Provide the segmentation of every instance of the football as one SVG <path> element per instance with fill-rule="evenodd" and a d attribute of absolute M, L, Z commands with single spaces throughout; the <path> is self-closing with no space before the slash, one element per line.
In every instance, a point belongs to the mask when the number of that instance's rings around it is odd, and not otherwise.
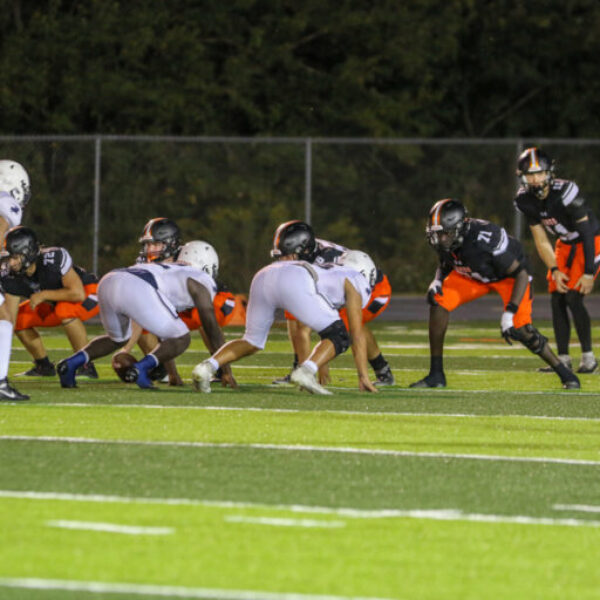
<path fill-rule="evenodd" d="M 119 352 L 112 357 L 111 364 L 114 370 L 118 376 L 122 381 L 125 381 L 125 374 L 128 368 L 132 366 L 137 360 L 134 356 L 129 353 L 125 352 Z"/>

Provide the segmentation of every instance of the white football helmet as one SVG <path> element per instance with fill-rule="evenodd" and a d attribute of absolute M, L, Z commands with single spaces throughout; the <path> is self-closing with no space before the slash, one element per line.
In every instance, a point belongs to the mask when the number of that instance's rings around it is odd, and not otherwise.
<path fill-rule="evenodd" d="M 346 250 L 338 259 L 338 264 L 359 272 L 364 276 L 371 288 L 375 285 L 377 274 L 377 269 L 371 258 L 364 252 L 357 250 Z"/>
<path fill-rule="evenodd" d="M 0 191 L 6 192 L 12 195 L 22 208 L 27 204 L 31 196 L 30 180 L 28 174 L 20 163 L 10 160 L 0 160 Z"/>
<path fill-rule="evenodd" d="M 213 246 L 204 241 L 197 240 L 188 242 L 181 248 L 177 261 L 181 262 L 185 262 L 196 268 L 200 269 L 208 274 L 215 280 L 217 276 L 219 267 L 219 258 Z"/>

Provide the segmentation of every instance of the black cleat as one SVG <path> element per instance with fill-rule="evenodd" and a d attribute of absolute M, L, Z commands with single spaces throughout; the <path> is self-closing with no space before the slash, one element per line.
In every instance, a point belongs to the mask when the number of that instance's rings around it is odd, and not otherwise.
<path fill-rule="evenodd" d="M 566 389 L 580 389 L 581 387 L 579 379 L 575 376 L 573 376 L 574 378 L 562 382 L 563 384 L 563 388 Z"/>
<path fill-rule="evenodd" d="M 446 379 L 444 373 L 437 373 L 431 374 L 431 373 L 424 378 L 409 385 L 410 388 L 441 388 L 446 387 Z"/>
<path fill-rule="evenodd" d="M 29 400 L 29 396 L 21 393 L 9 384 L 8 380 L 9 379 L 5 378 L 0 381 L 0 401 L 20 401 Z"/>
<path fill-rule="evenodd" d="M 288 374 L 280 378 L 275 379 L 272 383 L 276 385 L 283 385 L 290 384 L 292 383 L 290 378 L 292 376 L 289 372 Z"/>
<path fill-rule="evenodd" d="M 78 377 L 90 379 L 98 379 L 98 374 L 95 367 L 94 362 L 90 361 L 77 369 L 76 374 Z"/>
<path fill-rule="evenodd" d="M 372 384 L 377 387 L 387 386 L 391 386 L 395 385 L 395 379 L 392 372 L 388 364 L 387 366 L 380 370 L 375 372 L 377 379 Z"/>
<path fill-rule="evenodd" d="M 168 376 L 167 371 L 163 363 L 159 363 L 158 365 L 150 370 L 148 374 L 150 379 L 153 381 L 157 381 L 162 382 L 166 377 L 166 382 L 168 382 Z"/>
<path fill-rule="evenodd" d="M 577 373 L 584 374 L 591 374 L 595 372 L 598 367 L 598 363 L 595 359 L 592 364 L 587 364 L 587 365 L 583 362 L 582 362 L 577 370 Z"/>
<path fill-rule="evenodd" d="M 53 363 L 48 363 L 43 365 L 35 364 L 32 368 L 27 371 L 20 373 L 15 376 L 19 377 L 52 377 L 56 376 L 56 369 Z"/>

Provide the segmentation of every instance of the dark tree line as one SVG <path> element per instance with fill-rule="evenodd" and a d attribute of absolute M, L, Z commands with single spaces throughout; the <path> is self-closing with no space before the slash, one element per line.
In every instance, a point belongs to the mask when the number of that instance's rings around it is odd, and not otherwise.
<path fill-rule="evenodd" d="M 202 135 L 425 136 L 433 137 L 572 136 L 600 136 L 599 105 L 600 4 L 594 0 L 495 0 L 369 0 L 303 0 L 127 0 L 6 0 L 6 10 L 0 11 L 1 41 L 0 129 L 2 133 L 142 133 Z"/>

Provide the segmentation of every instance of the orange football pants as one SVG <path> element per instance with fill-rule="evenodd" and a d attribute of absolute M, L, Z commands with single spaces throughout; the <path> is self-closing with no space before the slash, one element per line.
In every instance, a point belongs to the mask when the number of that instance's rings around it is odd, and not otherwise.
<path fill-rule="evenodd" d="M 583 248 L 583 243 L 571 244 L 567 244 L 558 239 L 555 246 L 555 256 L 558 268 L 570 277 L 566 285 L 569 289 L 573 289 L 585 271 L 585 260 Z M 557 291 L 556 283 L 549 269 L 547 273 L 548 289 L 549 293 Z M 595 236 L 595 256 L 600 255 L 600 236 Z M 594 279 L 598 274 L 600 266 L 594 273 Z"/>
<path fill-rule="evenodd" d="M 450 312 L 462 305 L 494 291 L 500 295 L 505 306 L 510 302 L 515 280 L 511 278 L 506 278 L 496 282 L 484 283 L 461 275 L 453 270 L 444 280 L 442 286 L 442 294 L 436 294 L 434 298 L 438 304 Z M 514 328 L 519 328 L 532 322 L 531 316 L 532 312 L 532 294 L 531 285 L 529 283 L 519 306 L 518 310 L 514 317 Z"/>
<path fill-rule="evenodd" d="M 47 302 L 40 303 L 35 309 L 31 308 L 29 300 L 25 301 L 20 304 L 15 326 L 15 331 L 39 327 L 43 328 L 52 327 L 57 327 L 67 320 L 78 318 L 82 321 L 86 321 L 95 316 L 99 313 L 99 307 L 96 294 L 97 290 L 97 282 L 83 286 L 87 297 L 83 302 L 58 302 L 54 305 Z"/>

